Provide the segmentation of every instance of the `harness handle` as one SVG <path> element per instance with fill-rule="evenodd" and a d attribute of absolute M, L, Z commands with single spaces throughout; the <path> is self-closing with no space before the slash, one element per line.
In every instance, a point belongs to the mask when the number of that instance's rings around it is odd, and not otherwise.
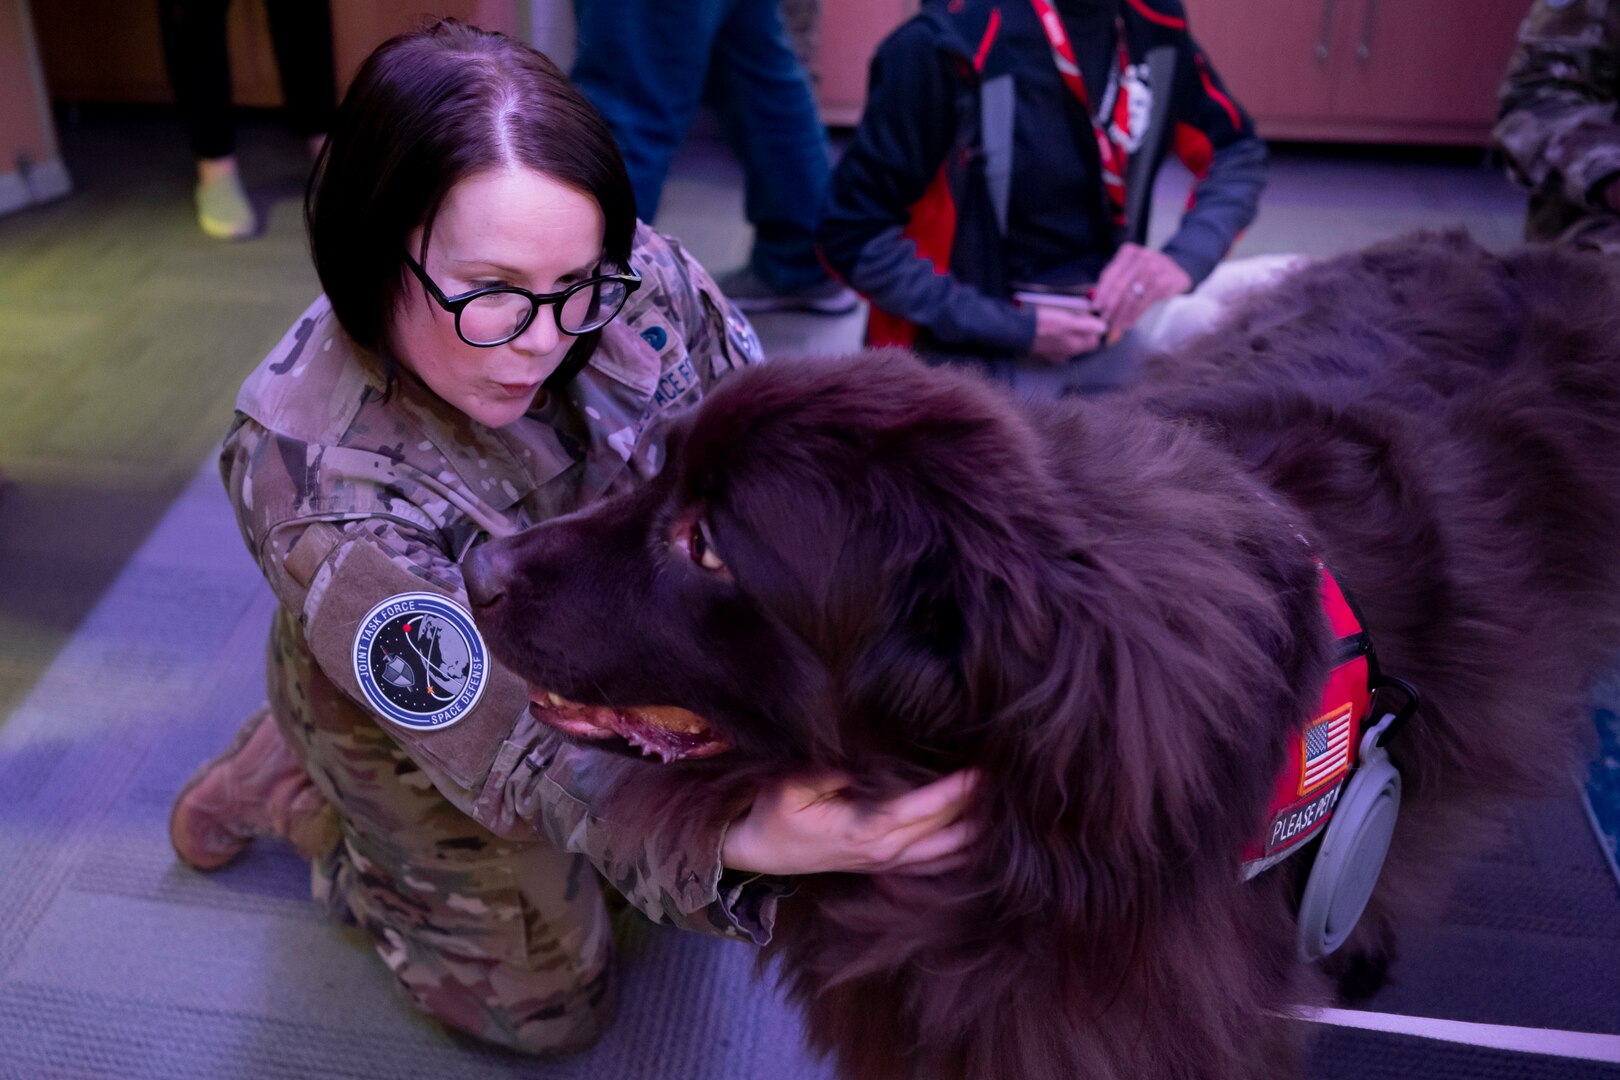
<path fill-rule="evenodd" d="M 1414 686 L 1399 678 L 1380 674 L 1372 682 L 1376 702 L 1382 704 L 1380 698 L 1384 691 L 1395 690 L 1406 698 L 1397 710 L 1386 710 L 1377 722 L 1366 729 L 1363 734 L 1363 747 L 1368 746 L 1367 740 L 1373 740 L 1371 745 L 1379 747 L 1386 746 L 1390 738 L 1408 722 L 1421 703 L 1421 698 Z"/>

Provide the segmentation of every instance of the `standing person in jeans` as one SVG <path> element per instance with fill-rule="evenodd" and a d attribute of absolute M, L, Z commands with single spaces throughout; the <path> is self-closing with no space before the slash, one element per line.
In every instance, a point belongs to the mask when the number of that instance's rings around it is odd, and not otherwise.
<path fill-rule="evenodd" d="M 824 132 L 805 71 L 789 43 L 778 0 L 576 0 L 577 50 L 572 79 L 604 116 L 620 147 L 635 190 L 638 217 L 654 222 L 671 162 L 686 136 L 700 104 L 711 105 L 744 169 L 745 213 L 755 232 L 748 265 L 717 278 L 724 292 L 744 312 L 795 310 L 826 314 L 848 313 L 858 301 L 851 291 L 829 277 L 816 255 L 815 230 L 827 188 L 830 168 Z"/>
<path fill-rule="evenodd" d="M 909 345 L 931 358 L 989 367 L 996 376 L 1046 392 L 1105 387 L 1128 379 L 1136 354 L 1200 329 L 1227 299 L 1280 273 L 1292 259 L 1239 260 L 1191 297 L 1185 295 L 1210 276 L 1255 213 L 1266 178 L 1267 150 L 1191 35 L 1180 0 L 924 0 L 922 11 L 883 41 L 872 63 L 869 94 L 859 126 L 836 171 L 819 238 L 829 266 L 872 302 L 868 343 Z M 1146 245 L 1151 189 L 1161 159 L 1175 152 L 1198 178 L 1179 228 L 1158 251 Z"/>
<path fill-rule="evenodd" d="M 1520 27 L 1517 46 L 1499 93 L 1500 110 L 1493 138 L 1506 157 L 1509 174 L 1531 191 L 1524 234 L 1529 241 L 1560 240 L 1620 257 L 1620 0 L 1537 0 Z"/>
<path fill-rule="evenodd" d="M 646 820 L 611 794 L 618 758 L 568 743 L 533 715 L 525 682 L 492 660 L 468 612 L 461 564 L 473 546 L 642 483 L 664 463 L 662 418 L 695 403 L 732 370 L 761 360 L 756 336 L 693 258 L 634 218 L 631 188 L 607 127 L 553 64 L 525 44 L 447 20 L 382 44 L 362 66 L 339 111 L 305 201 L 311 251 L 324 291 L 244 383 L 220 460 L 227 491 L 248 548 L 278 601 L 270 632 L 267 704 L 178 793 L 169 829 L 178 857 L 200 871 L 227 864 L 260 835 L 291 841 L 313 863 L 316 900 L 366 933 L 410 1000 L 427 1015 L 479 1038 L 536 1055 L 577 1052 L 599 1037 L 614 1008 L 613 943 L 597 873 L 651 919 L 760 944 L 769 939 L 784 875 L 825 871 L 926 871 L 968 839 L 953 821 L 967 781 L 958 774 L 874 807 L 857 807 L 834 776 L 803 777 L 764 788 L 729 820 Z"/>
<path fill-rule="evenodd" d="M 223 240 L 245 240 L 257 234 L 260 222 L 241 184 L 236 153 L 226 22 L 229 0 L 158 0 L 163 51 L 171 85 L 184 122 L 190 147 L 197 161 L 196 205 L 199 224 L 208 236 Z M 336 106 L 329 0 L 270 0 L 265 4 L 289 126 L 307 141 L 312 157 L 318 153 Z"/>

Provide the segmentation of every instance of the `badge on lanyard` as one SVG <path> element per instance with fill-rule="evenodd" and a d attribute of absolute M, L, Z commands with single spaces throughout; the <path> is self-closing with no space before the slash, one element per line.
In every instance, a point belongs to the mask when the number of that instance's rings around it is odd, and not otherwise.
<path fill-rule="evenodd" d="M 727 337 L 733 348 L 749 363 L 760 363 L 763 359 L 763 350 L 759 340 L 751 324 L 739 314 L 728 310 L 725 315 Z"/>
<path fill-rule="evenodd" d="M 1090 121 L 1098 149 L 1102 183 L 1107 194 L 1116 224 L 1124 224 L 1126 198 L 1125 183 L 1128 149 L 1114 141 L 1102 122 L 1110 111 L 1114 114 L 1111 127 L 1128 128 L 1131 123 L 1129 89 L 1121 97 L 1105 102 L 1101 118 L 1093 112 L 1077 58 L 1057 10 L 1050 0 L 1030 0 L 1050 46 L 1054 63 L 1065 86 L 1078 101 Z M 1119 37 L 1117 66 L 1124 71 L 1129 69 L 1123 31 L 1115 25 Z M 1139 95 L 1138 109 L 1146 101 L 1145 84 L 1138 79 Z M 1110 75 L 1110 89 L 1115 89 L 1116 72 Z"/>

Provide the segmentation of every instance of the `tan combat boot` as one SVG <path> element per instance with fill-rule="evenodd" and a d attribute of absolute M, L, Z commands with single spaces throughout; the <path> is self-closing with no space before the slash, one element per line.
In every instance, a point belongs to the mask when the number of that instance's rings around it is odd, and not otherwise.
<path fill-rule="evenodd" d="M 170 840 L 179 858 L 194 869 L 209 870 L 225 865 L 244 851 L 256 836 L 268 836 L 288 840 L 305 858 L 316 858 L 328 851 L 338 838 L 337 812 L 314 785 L 300 760 L 286 742 L 267 709 L 261 709 L 243 724 L 229 748 L 197 770 L 178 794 L 169 819 Z"/>

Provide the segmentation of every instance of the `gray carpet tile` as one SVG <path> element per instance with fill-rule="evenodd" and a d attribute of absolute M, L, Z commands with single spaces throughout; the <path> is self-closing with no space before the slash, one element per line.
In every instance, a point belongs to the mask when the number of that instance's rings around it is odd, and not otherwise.
<path fill-rule="evenodd" d="M 169 848 L 108 839 L 85 848 L 80 862 L 65 887 L 80 893 L 174 905 L 178 908 L 206 908 L 324 923 L 324 916 L 310 900 L 308 866 L 293 853 L 276 845 L 264 845 L 219 871 L 202 874 L 178 864 Z M 164 805 L 164 817 L 144 822 L 148 836 L 162 831 L 168 807 Z"/>
<path fill-rule="evenodd" d="M 288 956 L 284 965 L 253 978 L 247 964 L 221 956 L 214 959 L 223 969 L 207 981 L 177 965 L 160 965 L 145 976 L 171 989 L 160 995 L 145 994 L 116 953 L 93 963 L 104 974 L 97 983 L 81 984 L 75 972 L 48 969 L 0 986 L 0 1059 L 26 1076 L 97 1077 L 266 1077 L 445 1078 L 520 1075 L 572 1080 L 608 1076 L 630 1080 L 774 1077 L 783 1080 L 831 1080 L 831 1073 L 799 1049 L 797 1023 L 767 986 L 753 981 L 751 952 L 744 947 L 663 930 L 652 945 L 622 962 L 624 985 L 621 1020 L 592 1052 L 570 1060 L 541 1064 L 445 1034 L 412 1015 L 392 992 L 382 968 L 351 935 L 338 935 L 342 948 Z M 173 992 L 172 987 L 204 981 L 220 986 L 228 975 L 242 988 L 223 997 Z M 236 939 L 237 953 L 258 954 L 265 942 L 248 935 Z M 352 992 L 349 1002 L 319 991 L 336 983 Z M 281 934 L 277 947 L 290 950 L 297 943 Z M 173 951 L 180 954 L 194 943 L 181 938 Z M 203 969 L 209 958 L 188 962 Z"/>
<path fill-rule="evenodd" d="M 1399 958 L 1387 986 L 1367 1004 L 1373 1010 L 1477 1022 L 1620 1034 L 1620 887 L 1607 872 L 1596 837 L 1585 819 L 1578 790 L 1573 783 L 1567 796 L 1522 801 L 1501 829 L 1499 845 L 1465 862 L 1445 912 L 1434 922 L 1409 928 L 1402 936 Z"/>
<path fill-rule="evenodd" d="M 71 744 L 51 766 L 43 789 L 50 796 L 7 811 L 0 823 L 0 861 L 9 871 L 0 877 L 0 979 L 7 978 L 13 960 L 56 898 L 71 871 L 76 853 L 89 840 L 85 825 L 106 802 L 103 793 L 116 788 L 129 773 L 131 757 L 124 746 L 107 741 L 97 745 Z M 9 756 L 1 746 L 0 756 Z"/>
<path fill-rule="evenodd" d="M 1310 1075 L 1313 1080 L 1547 1080 L 1620 1080 L 1620 1066 L 1558 1057 L 1517 1054 L 1409 1037 L 1343 1029 L 1330 1029 L 1320 1034 L 1312 1048 Z"/>

